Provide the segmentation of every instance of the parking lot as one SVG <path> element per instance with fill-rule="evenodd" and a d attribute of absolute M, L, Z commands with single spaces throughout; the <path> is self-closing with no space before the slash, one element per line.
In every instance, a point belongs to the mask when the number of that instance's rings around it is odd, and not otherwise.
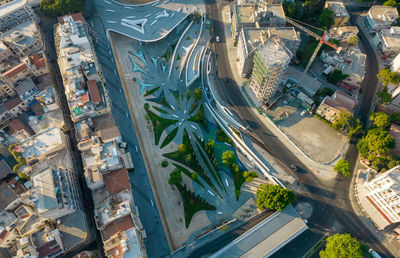
<path fill-rule="evenodd" d="M 343 149 L 347 142 L 346 137 L 342 135 L 335 130 L 324 123 L 317 118 L 305 111 L 305 108 L 301 104 L 300 100 L 288 93 L 288 96 L 281 100 L 267 112 L 270 118 L 275 121 L 277 126 L 303 150 L 309 157 L 318 162 L 328 162 L 333 160 Z"/>

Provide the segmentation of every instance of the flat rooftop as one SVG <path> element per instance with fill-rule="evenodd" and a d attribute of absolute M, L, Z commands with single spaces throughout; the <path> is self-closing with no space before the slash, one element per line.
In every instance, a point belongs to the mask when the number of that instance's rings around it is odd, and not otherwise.
<path fill-rule="evenodd" d="M 39 215 L 40 214 L 49 210 L 56 209 L 58 208 L 58 206 L 56 194 L 56 190 L 54 184 L 53 177 L 53 173 L 52 169 L 48 168 L 31 176 L 32 185 L 36 190 L 36 194 L 38 199 L 36 209 Z"/>
<path fill-rule="evenodd" d="M 237 21 L 238 24 L 245 23 L 254 23 L 255 21 L 255 16 L 256 6 L 251 4 L 247 4 L 243 5 L 235 5 L 235 9 L 236 13 Z"/>
<path fill-rule="evenodd" d="M 8 3 L 4 4 L 0 6 L 0 17 L 1 17 L 5 16 L 26 4 L 25 3 L 27 2 L 24 0 L 15 0 Z"/>
<path fill-rule="evenodd" d="M 289 61 L 292 57 L 293 55 L 288 48 L 284 45 L 282 41 L 277 38 L 270 38 L 267 42 L 267 43 L 262 46 L 258 49 L 259 54 L 270 67 L 273 67 L 283 62 Z"/>
<path fill-rule="evenodd" d="M 60 129 L 56 127 L 53 127 L 42 132 L 36 135 L 21 143 L 22 149 L 23 147 L 22 156 L 25 158 L 33 156 L 39 157 L 39 156 L 47 154 L 53 150 L 61 146 L 64 146 L 64 142 L 62 133 Z"/>
<path fill-rule="evenodd" d="M 393 22 L 398 16 L 398 11 L 396 7 L 386 6 L 382 6 L 376 5 L 372 7 L 371 7 L 368 13 L 374 20 L 375 23 L 380 24 L 385 24 L 389 21 Z"/>
<path fill-rule="evenodd" d="M 209 257 L 211 258 L 228 257 L 265 257 L 270 256 L 303 232 L 308 228 L 304 221 L 300 218 L 294 208 L 290 205 L 285 210 L 275 213 L 245 233 Z"/>
<path fill-rule="evenodd" d="M 335 16 L 338 17 L 349 17 L 349 13 L 348 13 L 346 8 L 342 2 L 336 1 L 327 1 L 328 6 L 328 10 L 329 9 L 333 11 L 334 11 Z"/>
<path fill-rule="evenodd" d="M 278 36 L 287 48 L 294 54 L 296 51 L 297 47 L 301 40 L 300 35 L 294 28 L 295 27 L 270 27 L 269 26 L 268 31 L 271 36 Z"/>
<path fill-rule="evenodd" d="M 263 43 L 261 39 L 262 39 L 264 34 L 266 34 L 267 30 L 267 28 L 258 28 L 248 27 L 242 29 L 246 44 L 248 54 L 249 53 L 261 46 Z"/>
<path fill-rule="evenodd" d="M 19 24 L 11 29 L 11 30 L 6 31 L 2 36 L 6 38 L 8 37 L 17 47 L 25 47 L 31 44 L 36 40 L 35 37 L 35 33 L 38 33 L 38 29 L 36 24 L 32 21 L 26 21 L 26 22 Z M 14 38 L 19 34 L 23 34 L 23 39 L 14 41 L 13 37 Z"/>
<path fill-rule="evenodd" d="M 388 30 L 382 31 L 382 38 L 386 47 L 391 48 L 400 48 L 400 27 L 393 26 Z"/>

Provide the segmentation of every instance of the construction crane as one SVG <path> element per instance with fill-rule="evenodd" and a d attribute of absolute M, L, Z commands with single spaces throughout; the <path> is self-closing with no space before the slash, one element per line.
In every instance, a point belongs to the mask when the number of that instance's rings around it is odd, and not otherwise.
<path fill-rule="evenodd" d="M 302 25 L 301 25 L 299 21 L 296 21 L 293 19 L 286 17 L 286 21 L 291 24 L 298 28 L 317 39 L 319 42 L 305 69 L 303 73 L 306 74 L 318 53 L 323 44 L 325 44 L 331 47 L 336 50 L 337 53 L 340 53 L 342 47 L 338 46 L 327 41 L 327 32 L 313 26 L 309 25 L 310 26 L 319 30 L 323 31 L 324 33 L 322 37 L 319 35 L 308 29 Z"/>

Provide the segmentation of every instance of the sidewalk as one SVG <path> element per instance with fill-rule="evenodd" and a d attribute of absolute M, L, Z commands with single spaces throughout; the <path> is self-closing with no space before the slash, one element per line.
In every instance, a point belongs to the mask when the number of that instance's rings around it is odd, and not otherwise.
<path fill-rule="evenodd" d="M 280 138 L 281 141 L 290 152 L 291 152 L 304 164 L 316 175 L 321 179 L 328 180 L 335 178 L 336 174 L 333 170 L 333 165 L 337 159 L 333 160 L 328 164 L 323 164 L 313 161 L 285 134 L 269 119 L 263 115 L 259 113 L 257 109 L 253 109 L 259 118 L 270 131 L 275 135 Z M 230 8 L 231 7 L 227 6 L 222 9 L 221 14 L 224 23 L 225 31 L 226 43 L 230 66 L 236 81 L 238 85 L 242 85 L 244 80 L 240 75 L 241 73 L 239 70 L 236 60 L 237 52 L 236 54 L 236 49 L 233 45 L 233 41 L 231 37 L 232 33 L 230 27 Z M 246 94 L 242 94 L 251 108 L 256 106 L 249 98 Z"/>

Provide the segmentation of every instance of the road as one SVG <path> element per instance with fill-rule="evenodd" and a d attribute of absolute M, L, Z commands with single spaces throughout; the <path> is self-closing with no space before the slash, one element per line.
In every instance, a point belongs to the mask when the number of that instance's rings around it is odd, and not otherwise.
<path fill-rule="evenodd" d="M 207 0 L 207 11 L 212 23 L 213 31 L 215 35 L 219 35 L 221 39 L 220 43 L 215 43 L 215 51 L 218 58 L 218 73 L 221 78 L 225 77 L 230 78 L 227 83 L 221 82 L 221 87 L 220 92 L 223 92 L 226 102 L 231 104 L 229 108 L 234 111 L 252 128 L 255 135 L 263 142 L 265 149 L 272 151 L 272 154 L 276 157 L 284 164 L 296 164 L 300 172 L 291 174 L 297 179 L 300 189 L 297 193 L 297 203 L 302 202 L 307 202 L 311 204 L 313 208 L 313 214 L 308 220 L 308 224 L 310 228 L 309 233 L 300 235 L 297 239 L 280 250 L 275 256 L 278 257 L 298 257 L 305 253 L 303 252 L 312 247 L 314 243 L 310 239 L 318 238 L 321 234 L 329 232 L 347 232 L 380 253 L 390 257 L 390 252 L 382 245 L 378 241 L 364 225 L 359 218 L 353 211 L 349 197 L 350 179 L 339 175 L 337 179 L 329 181 L 322 181 L 309 171 L 306 166 L 302 163 L 286 149 L 279 139 L 271 133 L 257 117 L 242 95 L 238 86 L 234 82 L 227 55 L 227 50 L 224 43 L 226 38 L 222 21 L 219 10 L 225 5 L 230 4 L 230 1 L 218 1 L 218 6 L 215 0 Z M 361 110 L 367 110 L 369 96 L 367 93 L 364 98 L 366 102 L 362 106 Z M 372 85 L 374 79 L 370 79 L 366 85 Z"/>
<path fill-rule="evenodd" d="M 132 160 L 135 168 L 134 172 L 129 174 L 130 182 L 132 186 L 132 191 L 135 203 L 139 210 L 140 218 L 148 238 L 144 241 L 148 257 L 159 257 L 168 255 L 170 251 L 163 226 L 160 219 L 160 215 L 156 206 L 153 207 L 154 197 L 146 169 L 139 146 L 136 134 L 134 130 L 131 118 L 125 115 L 129 112 L 116 66 L 115 59 L 111 50 L 111 47 L 102 23 L 101 17 L 98 16 L 95 4 L 96 0 L 88 0 L 87 2 L 85 15 L 92 18 L 86 22 L 94 27 L 92 38 L 95 44 L 96 54 L 102 70 L 106 83 L 106 88 L 112 103 L 112 114 L 120 130 L 123 140 L 127 142 L 128 151 L 131 153 Z"/>

